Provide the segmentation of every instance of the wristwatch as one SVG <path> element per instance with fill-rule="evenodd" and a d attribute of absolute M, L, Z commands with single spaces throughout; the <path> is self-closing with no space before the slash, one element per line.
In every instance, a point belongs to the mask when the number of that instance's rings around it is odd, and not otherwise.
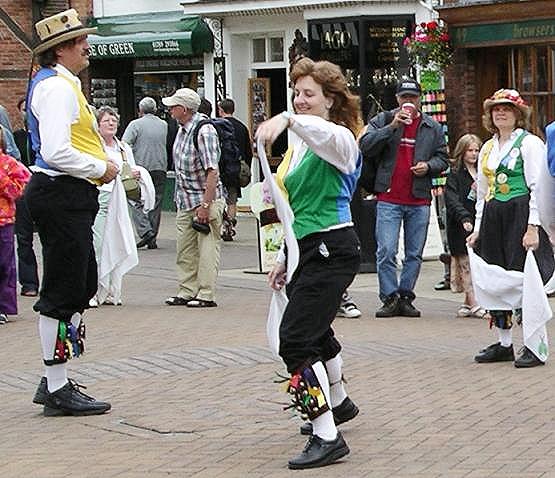
<path fill-rule="evenodd" d="M 209 209 L 210 205 L 211 204 L 207 202 L 203 202 L 200 204 L 201 208 L 205 209 Z"/>

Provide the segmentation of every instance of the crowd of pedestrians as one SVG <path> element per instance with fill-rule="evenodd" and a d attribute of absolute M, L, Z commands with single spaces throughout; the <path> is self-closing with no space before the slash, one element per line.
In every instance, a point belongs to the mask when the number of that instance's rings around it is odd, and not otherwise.
<path fill-rule="evenodd" d="M 348 291 L 360 265 L 360 242 L 355 231 L 350 207 L 364 166 L 370 174 L 376 207 L 377 278 L 381 305 L 375 312 L 376 318 L 421 317 L 414 295 L 423 259 L 436 178 L 447 175 L 441 221 L 446 229 L 446 277 L 441 288 L 465 295 L 457 317 L 488 319 L 500 339 L 474 356 L 477 363 L 512 361 L 517 368 L 529 368 L 545 364 L 549 355 L 545 323 L 552 316 L 548 305 L 538 314 L 532 313 L 530 304 L 546 304 L 545 283 L 554 280 L 554 252 L 539 210 L 540 178 L 555 172 L 555 146 L 530 132 L 531 109 L 516 90 L 501 89 L 483 102 L 483 126 L 493 136 L 484 143 L 475 133 L 464 134 L 449 155 L 443 128 L 421 109 L 422 86 L 412 78 L 401 78 L 396 89 L 397 108 L 372 116 L 364 127 L 358 97 L 350 92 L 340 67 L 329 62 L 298 58 L 290 70 L 293 112 L 285 111 L 260 124 L 255 135 L 261 145 L 273 143 L 280 134 L 288 130 L 289 146 L 276 172 L 265 179 L 290 243 L 283 245 L 268 280 L 279 306 L 271 309 L 273 336 L 289 375 L 285 379 L 294 406 L 306 421 L 299 432 L 310 437 L 303 451 L 287 463 L 293 470 L 327 465 L 350 453 L 337 426 L 356 417 L 359 409 L 348 396 L 343 383 L 341 347 L 331 326 L 336 316 L 358 319 L 362 314 Z M 23 127 L 14 132 L 5 109 L 0 106 L 0 326 L 17 313 L 17 278 L 22 296 L 38 297 L 33 309 L 37 312 L 44 368 L 33 401 L 44 406 L 44 416 L 103 414 L 112 405 L 84 394 L 67 373 L 67 359 L 80 356 L 85 347 L 85 316 L 87 308 L 122 304 L 123 276 L 138 264 L 138 248 L 156 249 L 169 163 L 175 172 L 177 286 L 165 305 L 195 308 L 217 308 L 216 289 L 222 241 L 234 241 L 242 182 L 239 171 L 231 177 L 223 158 L 235 151 L 237 161 L 251 166 L 254 142 L 247 127 L 234 116 L 235 102 L 227 97 L 215 106 L 226 127 L 212 119 L 212 104 L 191 88 L 179 88 L 159 104 L 147 95 L 138 102 L 138 118 L 128 123 L 120 140 L 118 111 L 106 105 L 95 111 L 84 96 L 78 74 L 88 66 L 90 49 L 86 36 L 97 29 L 83 25 L 74 9 L 41 20 L 35 26 L 39 41 L 33 52 L 39 67 L 29 83 L 27 96 L 18 103 Z M 524 344 L 520 356 L 515 358 L 512 335 L 514 324 L 523 324 Z M 43 267 L 40 275 L 32 242 L 36 231 L 40 237 Z M 172 120 L 168 123 L 156 115 L 165 106 Z M 399 240 L 404 244 L 403 264 L 398 264 Z"/>

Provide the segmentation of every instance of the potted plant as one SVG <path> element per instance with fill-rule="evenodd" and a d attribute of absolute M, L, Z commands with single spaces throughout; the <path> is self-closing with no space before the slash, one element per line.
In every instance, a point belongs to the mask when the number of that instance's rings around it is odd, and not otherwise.
<path fill-rule="evenodd" d="M 443 71 L 451 63 L 453 55 L 453 50 L 450 43 L 450 39 L 446 26 L 434 21 L 426 23 L 424 22 L 416 26 L 414 31 L 410 37 L 406 37 L 403 43 L 408 53 L 411 64 L 419 67 L 423 69 Z"/>

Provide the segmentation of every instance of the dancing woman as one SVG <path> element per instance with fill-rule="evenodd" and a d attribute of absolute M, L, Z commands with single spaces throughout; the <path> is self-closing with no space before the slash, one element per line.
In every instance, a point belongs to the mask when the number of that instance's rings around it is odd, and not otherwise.
<path fill-rule="evenodd" d="M 261 124 L 256 133 L 257 139 L 272 143 L 286 128 L 292 132 L 292 142 L 277 172 L 277 181 L 287 198 L 295 217 L 292 227 L 300 250 L 299 264 L 286 288 L 289 302 L 284 312 L 279 332 L 280 343 L 279 352 L 290 374 L 289 391 L 302 417 L 311 421 L 302 428 L 302 432 L 312 434 L 303 452 L 289 462 L 289 468 L 298 469 L 324 466 L 348 454 L 349 449 L 335 425 L 355 418 L 359 410 L 347 395 L 342 382 L 341 347 L 331 327 L 343 293 L 352 281 L 360 264 L 360 244 L 353 227 L 349 205 L 360 173 L 361 159 L 355 138 L 361 126 L 359 98 L 349 92 L 346 81 L 339 67 L 327 61 L 316 62 L 305 57 L 296 63 L 289 74 L 294 88 L 294 107 L 297 114 L 284 112 Z M 286 283 L 286 258 L 284 253 L 269 275 L 269 285 L 279 291 Z"/>

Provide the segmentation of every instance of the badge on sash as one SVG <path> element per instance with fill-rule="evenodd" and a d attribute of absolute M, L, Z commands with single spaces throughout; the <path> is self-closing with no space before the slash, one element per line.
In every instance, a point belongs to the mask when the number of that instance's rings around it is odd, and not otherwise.
<path fill-rule="evenodd" d="M 499 184 L 504 184 L 507 182 L 508 178 L 507 174 L 503 173 L 499 173 L 496 177 L 496 182 Z"/>
<path fill-rule="evenodd" d="M 504 183 L 498 186 L 499 192 L 502 194 L 508 194 L 510 190 L 510 188 L 508 184 Z"/>

